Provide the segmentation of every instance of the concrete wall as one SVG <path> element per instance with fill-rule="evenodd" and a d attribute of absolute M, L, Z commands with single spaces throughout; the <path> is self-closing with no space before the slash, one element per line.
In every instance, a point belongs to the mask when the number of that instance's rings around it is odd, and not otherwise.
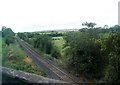
<path fill-rule="evenodd" d="M 38 75 L 30 73 L 25 72 L 12 69 L 4 67 L 2 67 L 0 66 L 0 72 L 1 72 L 10 76 L 14 78 L 18 78 L 23 80 L 27 82 L 34 83 L 61 83 L 65 84 L 69 82 L 59 81 L 61 80 L 56 80 L 48 78 Z M 2 68 L 2 71 L 1 69 Z"/>

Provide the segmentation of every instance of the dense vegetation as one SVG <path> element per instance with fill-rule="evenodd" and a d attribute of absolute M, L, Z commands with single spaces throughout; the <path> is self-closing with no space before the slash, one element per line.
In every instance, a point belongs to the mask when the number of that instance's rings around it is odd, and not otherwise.
<path fill-rule="evenodd" d="M 15 33 L 10 29 L 12 28 L 6 28 L 4 25 L 2 28 L 2 37 L 4 37 L 5 41 L 6 44 L 9 45 L 12 43 L 14 43 L 15 39 Z"/>
<path fill-rule="evenodd" d="M 12 28 L 9 28 L 3 27 L 2 31 L 3 35 L 2 34 L 3 38 L 1 38 L 2 44 L 2 65 L 6 67 L 12 68 L 18 70 L 20 70 L 28 72 L 33 73 L 44 76 L 47 76 L 44 72 L 33 63 L 32 59 L 28 56 L 27 55 L 21 47 L 20 47 L 15 39 L 15 33 L 10 29 Z"/>
<path fill-rule="evenodd" d="M 56 37 L 61 36 L 63 36 L 63 34 L 61 35 L 61 32 L 60 34 L 56 32 L 51 32 L 51 35 L 50 33 L 46 34 L 44 33 L 39 34 L 41 33 L 18 33 L 18 36 L 25 41 L 30 44 L 35 48 L 40 49 L 38 50 L 47 54 L 51 54 L 53 57 L 58 58 L 60 55 L 60 53 L 56 46 L 54 46 L 52 40 L 56 40 L 57 39 L 53 39 L 51 36 L 55 37 L 58 36 Z"/>
<path fill-rule="evenodd" d="M 120 82 L 120 70 L 118 70 L 120 65 L 120 27 L 116 25 L 117 26 L 112 27 L 109 29 L 102 29 L 96 28 L 90 27 L 92 28 L 81 29 L 77 32 L 71 32 L 67 33 L 65 37 L 64 38 L 66 42 L 66 48 L 67 46 L 66 53 L 66 57 L 68 60 L 68 66 L 73 67 L 75 72 L 84 74 L 87 78 L 103 79 L 104 80 L 110 82 Z"/>
<path fill-rule="evenodd" d="M 73 73 L 76 73 L 80 75 L 83 74 L 86 78 L 91 79 L 96 79 L 101 81 L 112 82 L 120 82 L 120 72 L 119 68 L 120 64 L 120 26 L 116 25 L 112 27 L 108 27 L 106 24 L 103 28 L 101 27 L 95 27 L 96 25 L 96 23 L 94 23 L 90 22 L 90 23 L 87 22 L 82 24 L 82 25 L 87 27 L 80 29 L 78 30 L 80 31 L 74 31 L 66 32 L 62 33 L 62 35 L 58 33 L 53 34 L 47 33 L 18 33 L 18 35 L 19 37 L 33 46 L 41 51 L 52 56 L 52 57 L 56 58 L 62 62 L 62 66 L 70 70 L 75 72 Z M 63 37 L 61 38 L 54 38 L 56 37 Z M 62 44 L 59 43 L 62 42 Z"/>

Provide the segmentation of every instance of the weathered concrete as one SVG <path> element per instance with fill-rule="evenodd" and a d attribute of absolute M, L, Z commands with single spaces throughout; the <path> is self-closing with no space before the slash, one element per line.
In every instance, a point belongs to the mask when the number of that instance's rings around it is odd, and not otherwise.
<path fill-rule="evenodd" d="M 57 83 L 57 84 L 61 83 L 65 84 L 66 83 L 66 84 L 70 82 L 65 82 L 60 80 L 57 80 L 46 78 L 42 76 L 30 73 L 25 72 L 12 69 L 4 67 L 2 67 L 0 66 L 0 72 L 1 72 L 14 78 L 18 78 L 30 83 L 50 83 L 48 84 L 53 83 Z M 2 68 L 2 71 L 1 69 Z"/>

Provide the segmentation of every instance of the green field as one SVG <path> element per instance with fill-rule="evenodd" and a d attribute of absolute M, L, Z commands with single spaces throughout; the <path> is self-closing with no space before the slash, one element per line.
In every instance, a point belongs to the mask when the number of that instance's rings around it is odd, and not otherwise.
<path fill-rule="evenodd" d="M 53 42 L 54 44 L 62 54 L 63 46 L 65 43 L 64 39 L 62 38 L 64 37 L 53 37 Z"/>

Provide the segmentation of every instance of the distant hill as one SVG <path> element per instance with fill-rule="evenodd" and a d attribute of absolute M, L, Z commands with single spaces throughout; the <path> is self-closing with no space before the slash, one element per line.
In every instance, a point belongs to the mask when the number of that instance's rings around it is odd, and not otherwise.
<path fill-rule="evenodd" d="M 51 32 L 52 31 L 61 32 L 74 31 L 78 31 L 80 29 L 57 29 L 55 30 L 51 30 L 39 31 L 34 31 L 37 32 Z"/>

